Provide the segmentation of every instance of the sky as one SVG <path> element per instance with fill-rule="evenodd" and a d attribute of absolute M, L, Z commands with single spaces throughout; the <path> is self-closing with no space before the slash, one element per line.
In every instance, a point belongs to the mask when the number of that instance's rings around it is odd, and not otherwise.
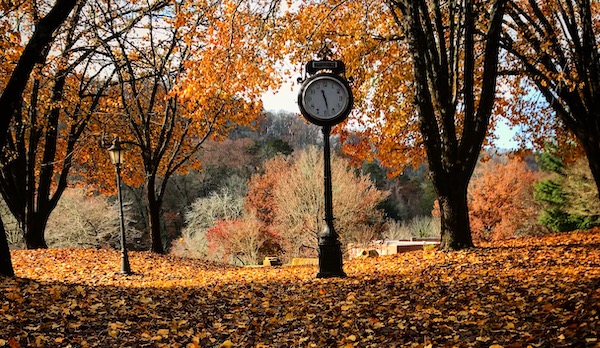
<path fill-rule="evenodd" d="M 288 82 L 283 84 L 281 88 L 277 91 L 269 91 L 263 95 L 262 99 L 264 106 L 265 110 L 270 111 L 278 111 L 280 110 L 292 112 L 300 112 L 297 103 L 297 93 L 301 86 L 297 83 Z"/>

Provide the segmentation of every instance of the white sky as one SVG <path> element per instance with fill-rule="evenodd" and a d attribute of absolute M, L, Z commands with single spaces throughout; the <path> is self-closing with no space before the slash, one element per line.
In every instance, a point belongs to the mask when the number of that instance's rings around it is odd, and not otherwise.
<path fill-rule="evenodd" d="M 265 110 L 270 111 L 277 111 L 281 110 L 298 113 L 299 109 L 297 103 L 297 95 L 300 85 L 296 83 L 288 82 L 283 84 L 279 91 L 269 91 L 263 95 L 262 99 L 264 106 Z"/>

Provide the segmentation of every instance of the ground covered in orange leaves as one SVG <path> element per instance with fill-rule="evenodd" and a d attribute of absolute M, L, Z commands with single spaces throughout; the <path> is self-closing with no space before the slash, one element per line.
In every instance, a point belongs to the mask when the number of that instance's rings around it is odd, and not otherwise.
<path fill-rule="evenodd" d="M 139 252 L 130 253 L 133 276 L 118 275 L 120 252 L 104 250 L 65 250 L 13 251 L 13 261 L 17 277 L 13 279 L 0 278 L 0 346 L 89 347 L 370 347 L 600 347 L 600 229 L 556 236 L 514 240 L 487 245 L 467 251 L 446 253 L 432 250 L 423 250 L 394 256 L 356 260 L 345 263 L 346 279 L 315 279 L 316 267 L 238 268 Z"/>

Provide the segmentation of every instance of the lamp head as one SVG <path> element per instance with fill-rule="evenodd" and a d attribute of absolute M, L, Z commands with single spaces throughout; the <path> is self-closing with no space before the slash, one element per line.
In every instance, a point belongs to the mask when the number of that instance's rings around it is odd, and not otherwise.
<path fill-rule="evenodd" d="M 124 156 L 125 150 L 121 145 L 119 140 L 118 137 L 114 139 L 113 143 L 109 149 L 108 149 L 111 161 L 114 165 L 119 165 L 123 163 L 124 161 Z"/>

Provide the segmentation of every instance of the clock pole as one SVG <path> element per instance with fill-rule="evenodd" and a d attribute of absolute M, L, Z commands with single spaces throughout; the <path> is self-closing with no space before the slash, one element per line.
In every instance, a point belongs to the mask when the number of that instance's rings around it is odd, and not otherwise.
<path fill-rule="evenodd" d="M 319 272 L 316 278 L 347 277 L 343 270 L 343 262 L 342 257 L 341 244 L 339 240 L 339 236 L 334 227 L 333 206 L 332 184 L 331 175 L 330 138 L 331 126 L 327 125 L 322 127 L 324 142 L 324 194 L 325 226 L 319 238 Z"/>
<path fill-rule="evenodd" d="M 330 134 L 333 126 L 344 121 L 351 111 L 353 104 L 353 97 L 351 89 L 345 77 L 345 64 L 339 60 L 331 60 L 332 51 L 325 44 L 318 54 L 319 60 L 311 60 L 306 65 L 306 74 L 311 76 L 307 78 L 299 78 L 298 82 L 302 82 L 302 87 L 298 95 L 298 104 L 302 115 L 310 122 L 322 127 L 324 143 L 324 219 L 325 225 L 319 236 L 319 272 L 316 278 L 346 277 L 343 268 L 342 250 L 339 236 L 334 226 L 331 165 Z"/>

